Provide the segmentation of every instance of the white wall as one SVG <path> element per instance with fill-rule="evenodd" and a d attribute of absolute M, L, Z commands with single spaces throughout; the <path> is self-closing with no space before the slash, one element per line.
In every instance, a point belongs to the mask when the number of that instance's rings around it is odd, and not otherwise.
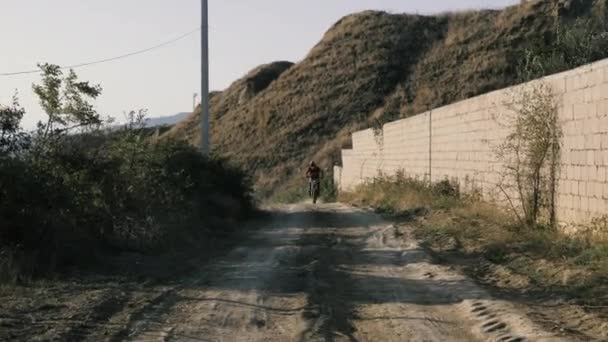
<path fill-rule="evenodd" d="M 495 155 L 495 149 L 510 132 L 503 119 L 514 114 L 509 107 L 519 90 L 531 83 L 493 92 L 384 125 L 379 135 L 370 130 L 353 133 L 353 148 L 342 152 L 342 168 L 335 171 L 341 176 L 336 181 L 341 189 L 347 190 L 381 173 L 391 175 L 400 169 L 410 176 L 428 179 L 430 171 L 433 182 L 447 178 L 456 179 L 465 187 L 475 187 L 488 196 L 494 196 L 503 173 L 501 164 Z M 562 128 L 564 132 L 557 202 L 559 219 L 565 222 L 584 222 L 595 216 L 608 215 L 608 59 L 532 82 L 545 82 L 551 85 L 556 96 Z"/>

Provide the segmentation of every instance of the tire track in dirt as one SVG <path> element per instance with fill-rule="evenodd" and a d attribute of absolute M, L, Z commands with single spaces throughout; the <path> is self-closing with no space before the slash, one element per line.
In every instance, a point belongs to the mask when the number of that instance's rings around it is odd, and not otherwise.
<path fill-rule="evenodd" d="M 291 225 L 289 215 L 278 215 L 273 222 L 269 222 L 267 229 L 263 229 L 222 258 L 211 265 L 202 267 L 198 272 L 136 315 L 132 317 L 132 322 L 119 334 L 115 336 L 115 340 L 194 340 L 203 336 L 205 340 L 267 340 L 266 335 L 274 335 L 276 341 L 285 340 L 285 336 L 292 337 L 302 324 L 301 313 L 304 309 L 303 292 L 308 256 L 306 250 L 311 251 L 309 246 L 300 247 L 296 244 L 299 234 L 298 228 L 282 229 Z"/>
<path fill-rule="evenodd" d="M 536 325 L 523 313 L 517 310 L 511 303 L 493 298 L 490 294 L 478 286 L 470 279 L 448 267 L 434 264 L 431 257 L 423 250 L 411 236 L 411 231 L 400 231 L 395 227 L 388 227 L 368 241 L 368 246 L 375 250 L 388 250 L 395 249 L 401 251 L 402 256 L 410 255 L 406 264 L 392 269 L 386 272 L 396 278 L 406 279 L 419 283 L 429 290 L 434 297 L 436 302 L 427 312 L 437 311 L 440 316 L 449 318 L 459 326 L 467 327 L 458 334 L 453 330 L 443 337 L 458 340 L 458 335 L 464 340 L 501 341 L 517 342 L 522 341 L 566 341 Z M 416 301 L 422 303 L 425 296 L 421 294 Z M 406 239 L 396 238 L 398 236 L 406 236 Z M 409 307 L 406 311 L 411 312 Z M 442 340 L 438 338 L 433 340 Z"/>
<path fill-rule="evenodd" d="M 352 291 L 352 279 L 346 273 L 338 272 L 333 268 L 334 264 L 344 258 L 352 257 L 350 252 L 344 253 L 343 247 L 348 251 L 351 247 L 340 244 L 342 240 L 331 233 L 323 238 L 312 268 L 307 278 L 308 305 L 303 316 L 310 321 L 307 329 L 300 334 L 298 341 L 308 341 L 316 337 L 331 341 L 335 338 L 344 338 L 350 341 L 356 341 L 354 335 L 355 329 L 350 319 L 355 313 L 355 307 L 346 299 Z"/>

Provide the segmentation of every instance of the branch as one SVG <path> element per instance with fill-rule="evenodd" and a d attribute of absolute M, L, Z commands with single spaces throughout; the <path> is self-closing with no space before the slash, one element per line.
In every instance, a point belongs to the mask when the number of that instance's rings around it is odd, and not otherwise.
<path fill-rule="evenodd" d="M 516 207 L 513 202 L 511 198 L 508 194 L 504 188 L 500 183 L 498 186 L 501 191 L 505 196 L 518 220 L 522 225 L 526 225 L 517 211 Z"/>
<path fill-rule="evenodd" d="M 79 123 L 72 126 L 60 129 L 59 129 L 55 132 L 60 133 L 64 133 L 72 130 L 78 128 L 83 127 L 88 125 L 88 123 Z"/>

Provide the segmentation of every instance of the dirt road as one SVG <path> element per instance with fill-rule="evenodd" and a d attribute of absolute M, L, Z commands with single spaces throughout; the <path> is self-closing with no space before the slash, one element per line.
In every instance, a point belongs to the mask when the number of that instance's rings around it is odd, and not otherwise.
<path fill-rule="evenodd" d="M 401 230 L 370 213 L 338 204 L 316 205 L 294 205 L 277 208 L 274 216 L 239 246 L 225 253 L 223 257 L 199 268 L 186 278 L 169 285 L 129 289 L 122 286 L 111 289 L 98 289 L 99 303 L 88 312 L 77 313 L 76 304 L 64 303 L 45 307 L 52 312 L 59 309 L 52 320 L 31 314 L 32 326 L 39 328 L 27 335 L 12 334 L 13 339 L 31 339 L 135 341 L 509 341 L 562 341 L 532 322 L 511 303 L 495 299 L 458 272 L 432 263 L 430 258 L 408 235 L 407 230 Z M 8 317 L 0 317 L 0 329 L 19 324 Z M 78 302 L 73 295 L 70 302 Z"/>

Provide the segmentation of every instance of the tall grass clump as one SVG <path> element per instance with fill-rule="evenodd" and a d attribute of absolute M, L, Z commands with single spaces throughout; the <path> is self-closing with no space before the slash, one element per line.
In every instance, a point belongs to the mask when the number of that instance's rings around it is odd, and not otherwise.
<path fill-rule="evenodd" d="M 397 213 L 417 208 L 449 209 L 459 205 L 461 198 L 459 185 L 449 180 L 446 180 L 431 184 L 430 183 L 406 176 L 404 172 L 399 172 L 393 176 L 380 176 L 372 179 L 356 188 L 353 192 L 340 193 L 340 199 L 347 202 L 354 202 L 363 205 L 370 205 L 388 212 Z"/>

